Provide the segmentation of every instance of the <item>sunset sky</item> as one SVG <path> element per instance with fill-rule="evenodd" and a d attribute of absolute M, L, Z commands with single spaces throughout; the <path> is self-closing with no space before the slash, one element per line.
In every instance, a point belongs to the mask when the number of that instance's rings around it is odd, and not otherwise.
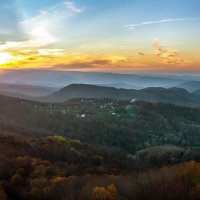
<path fill-rule="evenodd" d="M 145 72 L 150 73 L 156 72 L 171 73 L 200 73 L 200 0 L 73 0 L 69 1 L 53 0 L 0 0 L 0 69 L 49 69 L 79 71 L 103 71 L 129 73 Z"/>

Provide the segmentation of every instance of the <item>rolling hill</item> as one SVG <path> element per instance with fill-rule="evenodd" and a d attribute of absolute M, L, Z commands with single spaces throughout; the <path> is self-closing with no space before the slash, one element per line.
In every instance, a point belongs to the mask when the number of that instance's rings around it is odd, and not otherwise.
<path fill-rule="evenodd" d="M 164 144 L 171 144 L 183 146 L 188 145 L 199 145 L 199 130 L 200 115 L 199 108 L 190 108 L 161 103 L 150 103 L 139 101 L 132 102 L 128 101 L 119 101 L 112 99 L 74 99 L 61 103 L 42 103 L 3 96 L 0 97 L 0 121 L 5 124 L 12 125 L 19 131 L 31 129 L 31 132 L 45 132 L 68 137 L 72 139 L 78 139 L 84 142 L 90 143 L 94 143 L 106 146 L 110 146 L 123 149 L 132 153 L 136 151 L 150 146 L 154 146 Z"/>
<path fill-rule="evenodd" d="M 170 89 L 162 88 L 146 88 L 141 90 L 127 89 L 119 89 L 111 87 L 107 87 L 91 85 L 79 84 L 72 84 L 70 85 L 65 87 L 60 90 L 59 91 L 45 97 L 43 97 L 39 99 L 40 101 L 51 102 L 63 102 L 70 99 L 77 98 L 110 98 L 118 100 L 141 100 L 151 102 L 160 102 L 171 103 L 179 105 L 194 106 L 199 106 L 200 104 L 200 100 L 199 96 L 188 92 L 186 90 L 178 88 L 168 88 Z"/>

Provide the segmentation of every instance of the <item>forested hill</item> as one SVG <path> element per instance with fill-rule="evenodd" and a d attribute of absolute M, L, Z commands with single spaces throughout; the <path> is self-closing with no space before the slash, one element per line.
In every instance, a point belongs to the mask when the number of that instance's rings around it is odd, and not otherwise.
<path fill-rule="evenodd" d="M 111 87 L 106 87 L 93 85 L 77 84 L 73 84 L 63 88 L 57 92 L 53 93 L 53 94 L 40 99 L 41 101 L 52 102 L 63 102 L 69 99 L 76 98 L 112 98 L 118 100 L 130 100 L 134 99 L 137 100 L 141 100 L 151 102 L 159 102 L 172 103 L 177 105 L 194 106 L 200 106 L 200 98 L 198 95 L 187 92 L 185 89 L 175 88 L 168 88 L 170 89 L 156 87 L 158 88 L 146 88 L 141 90 L 127 89 L 119 89 Z"/>
<path fill-rule="evenodd" d="M 0 101 L 0 121 L 7 123 L 11 123 L 14 125 L 31 129 L 35 132 L 47 131 L 53 134 L 65 136 L 74 139 L 78 139 L 84 142 L 92 143 L 124 149 L 125 151 L 133 153 L 137 151 L 148 147 L 166 144 L 172 144 L 180 146 L 196 146 L 200 145 L 200 108 L 190 108 L 161 103 L 150 103 L 139 101 L 134 102 L 128 101 L 120 101 L 109 99 L 73 99 L 60 104 L 50 103 L 41 103 L 1 96 Z"/>
<path fill-rule="evenodd" d="M 0 196 L 1 200 L 27 200 L 31 199 L 40 200 L 60 200 L 64 199 L 75 200 L 83 199 L 88 200 L 98 200 L 94 198 L 100 194 L 107 195 L 106 198 L 110 200 L 125 199 L 130 200 L 137 195 L 137 200 L 146 200 L 153 195 L 154 200 L 166 200 L 171 199 L 171 188 L 180 187 L 175 199 L 183 199 L 187 200 L 196 199 L 196 193 L 192 193 L 200 181 L 200 164 L 189 160 L 200 161 L 200 108 L 183 107 L 162 103 L 151 103 L 140 101 L 122 101 L 111 99 L 72 99 L 62 103 L 42 103 L 4 96 L 0 96 Z M 142 171 L 153 169 L 153 171 L 145 172 Z M 155 170 L 162 166 L 166 168 Z M 176 166 L 171 166 L 179 163 L 183 163 Z M 193 180 L 198 181 L 193 184 Z M 163 190 L 158 190 L 161 186 Z"/>

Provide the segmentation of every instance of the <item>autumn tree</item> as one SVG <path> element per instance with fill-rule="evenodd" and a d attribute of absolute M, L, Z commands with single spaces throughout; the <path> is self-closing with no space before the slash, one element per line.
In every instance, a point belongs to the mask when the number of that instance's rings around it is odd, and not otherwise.
<path fill-rule="evenodd" d="M 112 184 L 110 185 L 108 185 L 107 188 L 101 187 L 95 187 L 92 192 L 92 198 L 90 199 L 95 200 L 117 200 L 118 198 L 118 193 L 116 187 Z"/>
<path fill-rule="evenodd" d="M 106 189 L 108 197 L 108 200 L 117 200 L 118 198 L 118 192 L 116 188 L 113 184 L 109 185 L 108 185 Z"/>

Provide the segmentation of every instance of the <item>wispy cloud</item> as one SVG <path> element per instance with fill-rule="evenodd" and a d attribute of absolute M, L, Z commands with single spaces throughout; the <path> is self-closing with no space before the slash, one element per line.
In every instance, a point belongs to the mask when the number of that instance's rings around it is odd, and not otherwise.
<path fill-rule="evenodd" d="M 57 38 L 56 39 L 56 34 L 58 34 L 59 30 L 62 30 L 63 23 L 70 18 L 76 14 L 80 13 L 84 10 L 83 9 L 77 6 L 72 2 L 70 1 L 65 1 L 67 2 L 57 4 L 47 9 L 42 11 L 36 16 L 30 19 L 21 22 L 25 30 L 26 33 L 30 35 L 32 39 L 41 40 L 40 42 L 44 43 L 48 43 L 46 44 L 56 42 Z"/>
<path fill-rule="evenodd" d="M 137 27 L 145 26 L 147 25 L 160 24 L 172 22 L 185 21 L 200 20 L 200 18 L 177 18 L 175 19 L 166 19 L 154 21 L 147 21 L 139 23 L 134 24 L 130 24 L 123 26 L 126 28 L 130 30 L 133 30 Z"/>
<path fill-rule="evenodd" d="M 28 49 L 40 48 L 42 47 L 56 42 L 59 37 L 57 37 L 59 30 L 62 30 L 63 22 L 64 22 L 74 15 L 78 13 L 82 12 L 82 8 L 80 8 L 73 3 L 69 1 L 66 2 L 57 4 L 45 10 L 39 11 L 41 12 L 37 15 L 33 17 L 20 22 L 20 26 L 23 28 L 25 36 L 27 39 L 23 41 L 9 41 L 5 42 L 2 44 L 0 44 L 0 50 L 13 49 L 11 48 Z"/>
<path fill-rule="evenodd" d="M 71 1 L 67 1 L 63 3 L 65 4 L 63 5 L 65 5 L 67 9 L 69 9 L 74 12 L 79 13 L 81 13 L 84 9 L 85 8 L 81 8 L 77 6 L 72 2 Z"/>
<path fill-rule="evenodd" d="M 155 51 L 156 52 L 154 52 L 156 56 L 157 56 L 161 59 L 161 63 L 164 64 L 171 64 L 186 65 L 191 64 L 191 62 L 185 59 L 180 56 L 178 51 L 165 48 L 163 45 L 161 45 L 160 41 L 156 38 L 155 37 L 152 41 L 152 46 L 154 47 Z"/>

